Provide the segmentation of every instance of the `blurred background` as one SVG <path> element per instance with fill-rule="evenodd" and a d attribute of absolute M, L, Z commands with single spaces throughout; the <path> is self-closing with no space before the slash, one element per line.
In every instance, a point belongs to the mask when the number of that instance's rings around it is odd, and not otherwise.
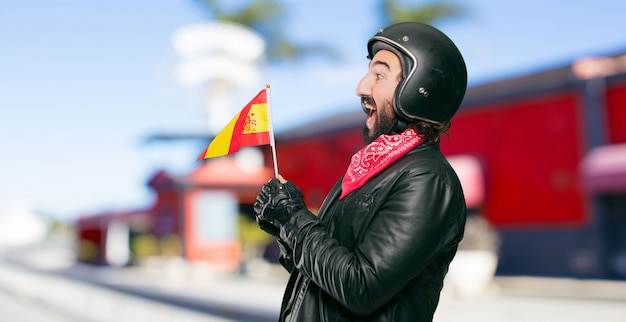
<path fill-rule="evenodd" d="M 252 205 L 261 185 L 274 175 L 270 147 L 247 148 L 234 155 L 196 163 L 196 159 L 218 131 L 266 84 L 271 84 L 271 103 L 279 171 L 303 188 L 308 206 L 314 211 L 348 164 L 350 156 L 362 146 L 360 131 L 364 118 L 354 87 L 368 68 L 366 42 L 378 29 L 398 21 L 419 21 L 433 24 L 453 39 L 467 60 L 469 85 L 466 98 L 441 146 L 462 180 L 470 213 L 465 241 L 451 267 L 439 314 L 440 321 L 454 321 L 474 309 L 499 305 L 500 311 L 475 316 L 477 321 L 510 321 L 511 312 L 532 311 L 518 321 L 588 321 L 598 309 L 624 316 L 625 310 L 612 305 L 626 299 L 626 45 L 624 4 L 607 0 L 593 2 L 468 0 L 464 1 L 354 0 L 346 1 L 226 0 L 116 1 L 96 2 L 27 0 L 0 4 L 0 195 L 0 306 L 10 308 L 18 321 L 50 321 L 53 314 L 60 321 L 226 320 L 275 321 L 287 275 L 276 261 L 277 247 L 254 223 Z"/>

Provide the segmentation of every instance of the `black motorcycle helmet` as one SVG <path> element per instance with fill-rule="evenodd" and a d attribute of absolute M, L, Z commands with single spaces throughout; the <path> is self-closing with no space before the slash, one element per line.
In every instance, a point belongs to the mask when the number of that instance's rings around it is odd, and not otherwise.
<path fill-rule="evenodd" d="M 400 123 L 411 123 L 418 120 L 439 124 L 447 123 L 457 111 L 464 97 L 467 85 L 467 72 L 464 60 L 460 52 L 453 42 L 444 33 L 433 27 L 425 24 L 412 22 L 405 22 L 392 25 L 381 30 L 368 41 L 368 58 L 370 59 L 381 49 L 389 50 L 395 53 L 400 59 L 402 66 L 402 78 L 396 89 L 393 101 L 393 108 Z"/>

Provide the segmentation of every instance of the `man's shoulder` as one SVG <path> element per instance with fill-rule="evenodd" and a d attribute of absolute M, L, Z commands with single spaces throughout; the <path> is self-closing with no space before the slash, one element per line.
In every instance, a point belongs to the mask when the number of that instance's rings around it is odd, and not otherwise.
<path fill-rule="evenodd" d="M 414 167 L 418 165 L 423 166 L 431 166 L 435 165 L 439 163 L 447 163 L 446 159 L 441 152 L 437 144 L 421 144 L 412 150 L 408 153 L 402 158 L 398 160 L 401 165 Z"/>
<path fill-rule="evenodd" d="M 453 169 L 445 157 L 441 152 L 438 144 L 421 144 L 396 162 L 395 166 L 396 170 L 403 172 L 407 172 L 414 175 L 426 173 L 432 173 L 432 174 L 448 176 L 454 173 Z"/>

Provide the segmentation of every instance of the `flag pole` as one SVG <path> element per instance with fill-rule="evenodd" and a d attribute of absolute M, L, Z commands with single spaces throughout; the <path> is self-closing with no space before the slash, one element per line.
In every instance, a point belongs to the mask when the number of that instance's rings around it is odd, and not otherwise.
<path fill-rule="evenodd" d="M 270 127 L 269 130 L 270 140 L 270 144 L 272 151 L 273 160 L 273 164 L 275 175 L 277 178 L 278 176 L 278 169 L 275 144 L 273 124 L 272 115 L 272 107 L 270 97 L 270 85 L 266 83 L 266 96 L 268 111 L 269 123 Z"/>

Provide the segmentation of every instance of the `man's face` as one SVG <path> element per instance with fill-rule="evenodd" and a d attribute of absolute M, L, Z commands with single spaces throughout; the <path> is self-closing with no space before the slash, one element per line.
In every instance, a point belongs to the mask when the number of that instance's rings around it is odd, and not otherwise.
<path fill-rule="evenodd" d="M 391 129 L 394 119 L 394 113 L 392 105 L 393 97 L 396 88 L 399 82 L 402 69 L 399 58 L 392 52 L 387 50 L 379 50 L 371 60 L 368 73 L 363 77 L 357 86 L 356 90 L 356 94 L 361 97 L 363 106 L 369 110 L 368 116 L 363 129 L 363 136 L 366 143 L 369 143 L 382 134 L 387 134 Z"/>

